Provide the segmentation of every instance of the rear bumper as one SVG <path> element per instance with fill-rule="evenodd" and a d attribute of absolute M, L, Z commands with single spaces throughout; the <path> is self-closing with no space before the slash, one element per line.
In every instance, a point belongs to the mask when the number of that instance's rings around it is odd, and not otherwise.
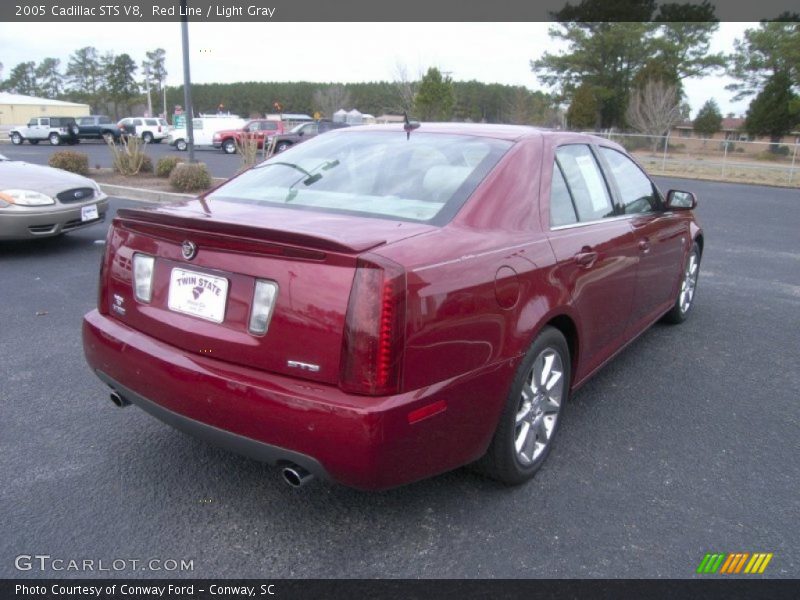
<path fill-rule="evenodd" d="M 320 476 L 353 487 L 370 490 L 385 489 L 447 471 L 477 459 L 485 452 L 493 433 L 514 367 L 508 361 L 423 389 L 393 396 L 374 398 L 346 394 L 337 387 L 271 374 L 183 351 L 142 334 L 95 310 L 85 316 L 83 326 L 84 349 L 88 363 L 100 378 L 126 398 L 163 421 L 235 451 L 274 464 L 293 462 Z M 437 402 L 446 409 L 411 424 L 409 413 Z"/>

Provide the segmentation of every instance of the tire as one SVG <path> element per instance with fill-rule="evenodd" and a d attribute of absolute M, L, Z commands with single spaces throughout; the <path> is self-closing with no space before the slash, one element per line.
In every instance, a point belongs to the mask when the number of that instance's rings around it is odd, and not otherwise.
<path fill-rule="evenodd" d="M 12 144 L 16 145 L 20 145 L 24 142 L 24 138 L 17 132 L 10 133 L 10 137 Z"/>
<path fill-rule="evenodd" d="M 228 138 L 222 142 L 222 147 L 223 151 L 227 154 L 236 154 L 236 143 L 232 138 Z"/>
<path fill-rule="evenodd" d="M 35 145 L 39 145 L 37 144 L 41 141 L 37 139 L 38 140 L 28 140 L 30 144 Z"/>
<path fill-rule="evenodd" d="M 677 297 L 673 306 L 664 316 L 662 320 L 667 323 L 674 324 L 679 324 L 685 321 L 689 316 L 694 305 L 694 300 L 699 273 L 701 255 L 699 245 L 694 241 L 683 271 L 680 288 Z"/>
<path fill-rule="evenodd" d="M 508 485 L 518 485 L 531 479 L 543 464 L 550 452 L 562 418 L 564 406 L 568 399 L 571 376 L 571 362 L 568 344 L 562 333 L 553 327 L 547 326 L 539 334 L 525 355 L 514 377 L 509 395 L 493 438 L 486 454 L 473 466 L 481 473 Z"/>
<path fill-rule="evenodd" d="M 153 134 L 150 132 L 145 131 L 142 135 L 142 138 L 143 142 L 147 144 L 152 143 L 153 139 Z"/>
<path fill-rule="evenodd" d="M 113 134 L 109 132 L 104 132 L 101 137 L 106 144 L 112 143 L 116 143 L 116 141 Z"/>
<path fill-rule="evenodd" d="M 163 138 L 159 139 L 154 139 L 152 143 L 161 144 L 163 140 Z"/>
<path fill-rule="evenodd" d="M 180 151 L 186 151 L 188 148 L 188 144 L 185 139 L 180 139 L 176 141 L 175 145 L 177 150 Z"/>
<path fill-rule="evenodd" d="M 275 147 L 274 153 L 278 153 L 283 152 L 292 146 L 292 144 L 288 142 L 278 142 Z"/>
<path fill-rule="evenodd" d="M 48 137 L 49 143 L 54 146 L 57 146 L 61 144 L 61 137 L 56 133 L 51 133 Z"/>

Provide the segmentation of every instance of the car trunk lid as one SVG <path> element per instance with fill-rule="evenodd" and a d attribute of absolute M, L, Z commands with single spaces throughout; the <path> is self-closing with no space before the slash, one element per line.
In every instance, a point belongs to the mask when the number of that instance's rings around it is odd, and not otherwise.
<path fill-rule="evenodd" d="M 106 301 L 111 315 L 145 334 L 192 353 L 265 370 L 330 383 L 338 382 L 344 324 L 358 256 L 366 251 L 435 229 L 428 225 L 321 213 L 313 211 L 251 206 L 224 201 L 199 199 L 150 209 L 119 209 L 109 241 Z M 272 281 L 277 288 L 267 332 L 261 336 L 248 331 L 257 280 Z M 135 254 L 154 257 L 151 300 L 143 303 L 134 295 L 133 264 Z"/>

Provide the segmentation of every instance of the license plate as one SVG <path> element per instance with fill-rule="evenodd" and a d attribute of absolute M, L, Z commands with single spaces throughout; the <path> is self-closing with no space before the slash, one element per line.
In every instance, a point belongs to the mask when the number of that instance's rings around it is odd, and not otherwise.
<path fill-rule="evenodd" d="M 89 205 L 81 207 L 81 221 L 87 221 L 94 220 L 99 218 L 99 214 L 97 205 Z"/>
<path fill-rule="evenodd" d="M 170 310 L 194 316 L 214 322 L 219 323 L 223 322 L 224 318 L 229 283 L 227 279 L 206 274 L 177 268 L 172 268 L 168 298 L 168 306 Z"/>

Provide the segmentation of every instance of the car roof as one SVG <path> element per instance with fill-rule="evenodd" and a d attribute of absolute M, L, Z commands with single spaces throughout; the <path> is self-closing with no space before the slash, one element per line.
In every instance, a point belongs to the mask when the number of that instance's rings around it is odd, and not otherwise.
<path fill-rule="evenodd" d="M 468 123 L 455 123 L 421 122 L 420 127 L 412 131 L 435 133 L 444 133 L 494 138 L 511 141 L 515 141 L 528 137 L 558 137 L 559 141 L 564 140 L 607 142 L 604 138 L 586 134 L 530 126 L 498 124 Z M 347 128 L 348 132 L 369 131 L 403 131 L 403 123 L 394 123 L 391 124 L 351 126 Z"/>

